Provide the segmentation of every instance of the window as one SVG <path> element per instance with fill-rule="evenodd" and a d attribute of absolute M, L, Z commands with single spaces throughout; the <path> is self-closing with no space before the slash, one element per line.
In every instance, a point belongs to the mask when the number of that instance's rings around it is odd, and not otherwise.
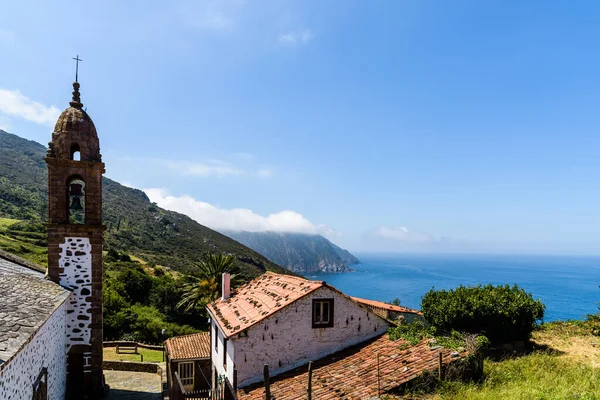
<path fill-rule="evenodd" d="M 32 400 L 47 400 L 47 369 L 43 368 L 35 382 L 33 386 L 33 395 Z"/>
<path fill-rule="evenodd" d="M 217 328 L 215 323 L 214 327 L 214 331 L 215 347 L 215 353 L 218 353 L 218 333 Z"/>
<path fill-rule="evenodd" d="M 194 361 L 190 362 L 180 362 L 178 365 L 178 374 L 185 391 L 193 391 L 194 387 Z"/>
<path fill-rule="evenodd" d="M 313 299 L 313 303 L 312 324 L 313 328 L 322 328 L 333 327 L 333 319 L 334 315 L 333 310 L 334 302 L 333 304 L 333 299 Z"/>
<path fill-rule="evenodd" d="M 80 161 L 81 156 L 80 151 L 80 146 L 77 144 L 75 143 L 71 145 L 70 154 L 71 152 L 71 160 L 78 161 Z"/>
<path fill-rule="evenodd" d="M 223 347 L 223 366 L 226 371 L 227 368 L 227 351 L 228 339 L 226 338 L 224 338 Z"/>

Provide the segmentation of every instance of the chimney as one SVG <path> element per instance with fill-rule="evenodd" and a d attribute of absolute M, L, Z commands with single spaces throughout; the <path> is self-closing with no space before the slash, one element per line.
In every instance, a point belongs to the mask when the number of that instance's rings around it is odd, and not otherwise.
<path fill-rule="evenodd" d="M 227 300 L 230 296 L 230 274 L 228 273 L 223 273 L 222 276 L 222 300 Z"/>

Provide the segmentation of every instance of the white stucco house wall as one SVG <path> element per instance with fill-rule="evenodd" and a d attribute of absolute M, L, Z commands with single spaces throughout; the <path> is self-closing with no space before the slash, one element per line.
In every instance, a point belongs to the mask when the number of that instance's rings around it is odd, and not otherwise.
<path fill-rule="evenodd" d="M 387 321 L 353 299 L 322 281 L 311 281 L 298 277 L 267 272 L 237 290 L 232 297 L 229 292 L 228 276 L 224 277 L 224 292 L 222 297 L 207 307 L 211 318 L 211 356 L 215 378 L 225 378 L 235 390 L 263 380 L 263 365 L 268 364 L 272 377 L 322 357 L 381 335 L 388 329 Z"/>
<path fill-rule="evenodd" d="M 0 255 L 0 400 L 11 400 L 32 399 L 35 392 L 45 393 L 48 399 L 65 399 L 66 383 L 67 307 L 71 292 L 46 279 L 42 273 L 14 261 L 12 256 L 10 260 Z"/>

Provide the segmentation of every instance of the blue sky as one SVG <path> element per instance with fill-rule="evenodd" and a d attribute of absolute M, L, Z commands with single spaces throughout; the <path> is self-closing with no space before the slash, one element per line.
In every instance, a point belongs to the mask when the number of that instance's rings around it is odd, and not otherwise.
<path fill-rule="evenodd" d="M 145 190 L 160 205 L 181 211 L 216 229 L 276 230 L 321 233 L 353 251 L 516 252 L 600 253 L 600 68 L 600 3 L 593 1 L 369 1 L 179 0 L 171 2 L 130 1 L 78 2 L 1 1 L 0 24 L 0 128 L 45 144 L 49 141 L 55 116 L 69 103 L 76 53 L 84 60 L 80 67 L 82 101 L 97 125 L 108 177 Z"/>

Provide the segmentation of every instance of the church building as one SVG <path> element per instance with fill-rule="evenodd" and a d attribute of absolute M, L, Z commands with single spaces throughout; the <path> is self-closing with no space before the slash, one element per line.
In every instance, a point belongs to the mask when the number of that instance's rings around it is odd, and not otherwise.
<path fill-rule="evenodd" d="M 70 106 L 58 118 L 45 160 L 48 167 L 49 214 L 48 219 L 48 266 L 46 276 L 34 265 L 4 252 L 0 252 L 0 400 L 30 399 L 93 399 L 104 397 L 102 362 L 102 314 L 103 236 L 105 228 L 102 224 L 102 175 L 104 171 L 96 128 L 80 101 L 79 84 L 76 80 Z"/>

